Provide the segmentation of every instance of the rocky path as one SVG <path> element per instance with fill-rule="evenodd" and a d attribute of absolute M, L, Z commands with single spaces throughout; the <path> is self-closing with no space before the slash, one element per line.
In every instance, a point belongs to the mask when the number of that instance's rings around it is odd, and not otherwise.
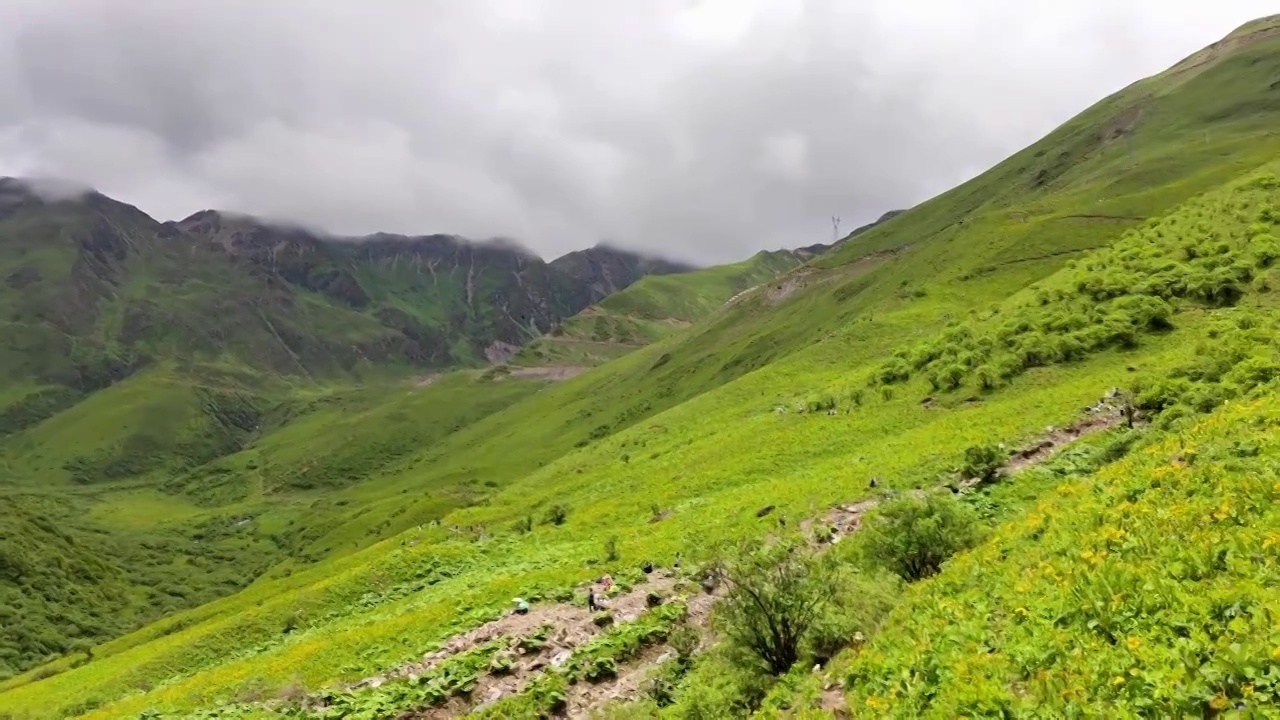
<path fill-rule="evenodd" d="M 350 689 L 375 688 L 393 679 L 414 679 L 431 671 L 447 659 L 494 640 L 508 639 L 506 653 L 511 665 L 505 672 L 485 674 L 470 693 L 436 707 L 423 709 L 402 717 L 441 719 L 461 716 L 521 692 L 532 678 L 545 671 L 563 666 L 575 650 L 609 626 L 598 626 L 584 604 L 546 603 L 532 605 L 526 614 L 511 613 L 453 637 L 440 648 L 418 660 L 355 683 Z M 658 643 L 622 664 L 614 677 L 598 682 L 577 682 L 569 686 L 562 718 L 586 718 L 613 702 L 637 697 L 649 672 L 674 654 L 665 643 Z M 1054 452 L 1084 436 L 1114 427 L 1124 420 L 1119 410 L 1103 401 L 1082 420 L 1066 428 L 1051 428 L 1039 439 L 1011 455 L 998 474 L 1007 476 L 1047 460 Z M 647 598 L 651 592 L 668 600 L 679 594 L 679 579 L 659 569 L 631 590 L 605 602 L 615 624 L 633 621 L 648 609 Z M 859 530 L 866 513 L 881 503 L 880 498 L 833 506 L 823 516 L 800 523 L 802 530 L 809 534 L 815 522 L 825 523 L 832 531 L 828 542 L 835 542 Z M 709 641 L 708 621 L 715 602 L 723 592 L 723 586 L 711 594 L 692 584 L 685 599 L 688 609 L 687 622 L 703 631 L 704 643 Z M 836 717 L 849 717 L 839 682 L 825 677 L 821 698 L 821 707 Z M 969 489 L 979 484 L 978 479 L 964 479 L 957 485 L 945 485 L 918 493 Z M 535 649 L 522 650 L 520 640 L 536 634 L 544 639 Z"/>
<path fill-rule="evenodd" d="M 1121 412 L 1104 401 L 1084 418 L 1065 428 L 1047 428 L 1044 436 L 1021 449 L 1014 452 L 998 471 L 1000 477 L 1012 475 L 1029 467 L 1042 463 L 1063 447 L 1085 436 L 1110 429 L 1124 422 Z M 835 505 L 821 519 L 833 532 L 833 541 L 857 531 L 865 514 L 881 503 L 880 499 L 867 499 L 856 503 Z M 981 478 L 964 478 L 955 486 L 961 490 L 971 489 L 982 483 Z M 948 484 L 932 488 L 933 492 L 950 491 Z M 807 531 L 814 521 L 810 520 L 801 524 L 802 529 Z"/>
<path fill-rule="evenodd" d="M 560 666 L 574 648 L 586 641 L 602 629 L 593 622 L 593 616 L 584 605 L 561 603 L 533 604 L 526 614 L 510 612 L 500 618 L 453 637 L 444 646 L 416 661 L 355 683 L 351 688 L 377 687 L 389 680 L 404 678 L 416 678 L 430 671 L 446 659 L 496 639 L 507 638 L 514 640 L 532 635 L 545 626 L 549 627 L 546 642 L 541 651 L 532 656 L 520 658 L 515 667 L 526 671 L 537 671 L 549 665 Z M 651 591 L 665 597 L 671 595 L 676 579 L 666 576 L 654 578 L 635 587 L 629 592 L 606 602 L 615 623 L 631 622 L 647 609 L 646 598 Z M 519 671 L 510 674 L 520 676 Z"/>

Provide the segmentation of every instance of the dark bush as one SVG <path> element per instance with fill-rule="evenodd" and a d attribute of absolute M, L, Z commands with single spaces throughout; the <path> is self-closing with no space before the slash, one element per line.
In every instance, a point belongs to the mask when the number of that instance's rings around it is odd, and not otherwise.
<path fill-rule="evenodd" d="M 568 511 L 567 507 L 562 504 L 553 504 L 548 510 L 545 517 L 545 522 L 552 525 L 559 526 L 563 524 L 567 519 Z"/>

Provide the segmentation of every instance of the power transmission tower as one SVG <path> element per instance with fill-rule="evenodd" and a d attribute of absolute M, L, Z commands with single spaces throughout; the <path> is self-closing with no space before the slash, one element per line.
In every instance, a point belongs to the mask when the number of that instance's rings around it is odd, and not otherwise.
<path fill-rule="evenodd" d="M 832 241 L 835 242 L 839 239 L 839 227 L 841 220 L 841 218 L 837 216 L 832 216 L 833 232 Z"/>

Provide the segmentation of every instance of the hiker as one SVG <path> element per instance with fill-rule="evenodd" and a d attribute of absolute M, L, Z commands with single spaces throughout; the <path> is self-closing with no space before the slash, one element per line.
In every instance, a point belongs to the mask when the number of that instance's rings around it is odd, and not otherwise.
<path fill-rule="evenodd" d="M 602 577 L 602 583 L 604 592 L 609 592 L 613 585 L 613 581 L 610 575 L 607 574 Z"/>
<path fill-rule="evenodd" d="M 601 609 L 594 592 L 594 587 L 589 588 L 587 600 L 589 611 L 594 613 Z"/>
<path fill-rule="evenodd" d="M 678 551 L 675 555 L 674 566 L 673 566 L 676 571 L 679 571 L 681 564 L 681 553 Z"/>
<path fill-rule="evenodd" d="M 527 614 L 529 610 L 529 604 L 523 599 L 518 597 L 514 599 L 515 607 L 515 613 L 522 615 Z"/>
<path fill-rule="evenodd" d="M 654 568 L 652 562 L 646 561 L 641 570 L 646 574 L 651 574 Z"/>

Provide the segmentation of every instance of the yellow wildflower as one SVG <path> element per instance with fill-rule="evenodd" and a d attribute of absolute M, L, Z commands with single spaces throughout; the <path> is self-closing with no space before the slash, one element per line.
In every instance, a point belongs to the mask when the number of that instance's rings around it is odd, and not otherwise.
<path fill-rule="evenodd" d="M 1214 696 L 1209 702 L 1210 707 L 1216 710 L 1223 710 L 1229 706 L 1229 702 L 1227 698 L 1219 694 Z"/>
<path fill-rule="evenodd" d="M 1274 648 L 1271 654 L 1273 658 L 1277 658 L 1280 659 L 1280 646 L 1279 646 L 1275 648 Z"/>
<path fill-rule="evenodd" d="M 1126 681 L 1123 676 L 1118 675 L 1112 678 L 1112 685 L 1118 686 L 1122 684 Z"/>
<path fill-rule="evenodd" d="M 1280 532 L 1269 532 L 1263 537 L 1262 548 L 1267 549 L 1275 545 L 1280 545 Z"/>
<path fill-rule="evenodd" d="M 1136 650 L 1141 644 L 1140 638 L 1136 637 L 1128 637 L 1126 641 L 1127 646 L 1132 650 Z"/>
<path fill-rule="evenodd" d="M 1246 684 L 1242 686 L 1242 692 L 1246 697 L 1254 694 L 1255 690 L 1254 685 L 1250 684 Z"/>

